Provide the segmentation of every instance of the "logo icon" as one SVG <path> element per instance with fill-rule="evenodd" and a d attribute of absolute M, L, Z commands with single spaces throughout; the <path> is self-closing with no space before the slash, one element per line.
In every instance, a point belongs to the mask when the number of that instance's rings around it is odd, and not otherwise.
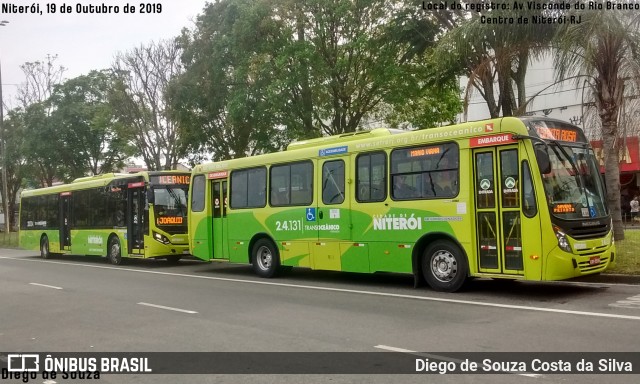
<path fill-rule="evenodd" d="M 8 361 L 8 365 L 7 372 L 39 372 L 39 354 L 7 354 Z"/>
<path fill-rule="evenodd" d="M 306 211 L 306 221 L 316 221 L 316 208 L 307 208 Z"/>
<path fill-rule="evenodd" d="M 485 132 L 493 132 L 494 130 L 493 123 L 488 123 L 490 124 L 485 124 Z"/>
<path fill-rule="evenodd" d="M 491 186 L 491 182 L 487 179 L 482 179 L 480 183 L 480 187 L 484 190 L 486 190 L 490 188 Z"/>
<path fill-rule="evenodd" d="M 510 189 L 511 189 L 515 187 L 516 183 L 515 179 L 513 177 L 509 177 L 505 179 L 505 186 Z"/>

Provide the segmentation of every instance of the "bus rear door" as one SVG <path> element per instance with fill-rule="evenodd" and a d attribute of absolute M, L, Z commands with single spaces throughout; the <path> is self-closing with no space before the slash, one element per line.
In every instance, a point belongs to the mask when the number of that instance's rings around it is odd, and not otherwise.
<path fill-rule="evenodd" d="M 228 237 L 227 214 L 227 206 L 228 200 L 226 195 L 228 182 L 226 178 L 212 180 L 212 197 L 212 227 L 213 253 L 214 258 L 228 258 Z"/>
<path fill-rule="evenodd" d="M 144 237 L 146 221 L 145 216 L 145 206 L 146 202 L 145 195 L 145 185 L 144 181 L 138 182 L 128 183 L 127 194 L 127 234 L 128 254 L 140 254 L 144 252 Z"/>
<path fill-rule="evenodd" d="M 368 272 L 368 255 L 364 247 L 357 249 L 351 240 L 351 232 L 350 191 L 347 187 L 347 180 L 349 160 L 346 156 L 319 159 L 316 175 L 317 209 L 315 221 L 311 221 L 312 217 L 308 214 L 306 218 L 306 224 L 317 224 L 318 237 L 316 242 L 312 242 L 312 265 L 314 269 L 345 271 L 357 271 Z"/>
<path fill-rule="evenodd" d="M 70 250 L 71 246 L 70 222 L 71 218 L 71 192 L 62 192 L 59 197 L 59 207 L 60 229 L 59 237 L 60 239 L 60 250 Z"/>

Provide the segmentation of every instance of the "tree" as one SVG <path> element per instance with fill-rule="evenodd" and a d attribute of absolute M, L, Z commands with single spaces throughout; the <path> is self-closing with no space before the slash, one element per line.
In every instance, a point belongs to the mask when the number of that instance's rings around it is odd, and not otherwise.
<path fill-rule="evenodd" d="M 19 190 L 23 187 L 24 181 L 30 171 L 24 154 L 23 147 L 25 140 L 24 124 L 22 112 L 19 108 L 8 113 L 7 119 L 3 121 L 4 134 L 3 138 L 6 144 L 6 158 L 4 163 L 7 167 L 7 180 L 8 198 L 7 200 L 9 208 L 8 223 L 7 228 L 11 228 L 16 223 L 15 212 L 17 212 L 17 195 Z M 4 191 L 2 191 L 2 200 L 5 201 Z"/>
<path fill-rule="evenodd" d="M 620 137 L 619 126 L 620 107 L 623 102 L 625 79 L 637 87 L 640 80 L 640 18 L 636 13 L 613 10 L 602 11 L 592 10 L 573 11 L 573 15 L 581 17 L 581 24 L 565 24 L 559 30 L 555 39 L 556 50 L 555 63 L 557 79 L 574 78 L 579 85 L 585 78 L 591 89 L 601 123 L 605 172 L 605 182 L 607 186 L 607 201 L 612 214 L 614 235 L 617 241 L 625 238 L 620 205 L 619 154 Z"/>
<path fill-rule="evenodd" d="M 430 68 L 421 65 L 417 56 L 408 57 L 405 51 L 411 47 L 399 38 L 389 21 L 393 19 L 399 2 L 376 0 L 354 2 L 349 0 L 309 0 L 302 2 L 287 0 L 221 0 L 208 5 L 200 16 L 193 31 L 184 31 L 180 40 L 185 50 L 183 57 L 185 72 L 172 87 L 173 109 L 190 144 L 197 150 L 212 152 L 214 159 L 237 157 L 278 149 L 293 138 L 307 138 L 356 131 L 378 116 L 389 121 L 399 122 L 406 118 L 419 126 L 453 119 L 455 112 L 448 102 L 440 104 L 433 96 Z M 439 95 L 445 95 L 457 105 L 458 92 L 452 78 L 448 88 L 441 86 Z M 425 114 L 410 112 L 408 105 L 424 107 Z"/>
<path fill-rule="evenodd" d="M 451 88 L 452 82 L 433 93 L 433 71 L 418 60 L 425 58 L 420 55 L 406 55 L 411 45 L 399 38 L 398 31 L 407 26 L 398 21 L 404 16 L 403 2 L 383 0 L 352 1 L 348 0 L 310 0 L 302 3 L 306 39 L 300 49 L 301 53 L 308 56 L 308 60 L 294 60 L 290 68 L 296 68 L 295 62 L 307 66 L 313 94 L 314 122 L 322 128 L 323 133 L 330 135 L 356 131 L 371 114 L 382 112 L 383 117 L 388 120 L 401 115 L 408 104 L 420 105 L 429 104 L 433 116 L 447 115 L 441 121 L 454 118 L 448 107 L 441 110 L 439 102 L 429 102 L 428 94 L 440 92 L 443 97 L 446 93 L 457 99 L 457 90 Z M 432 41 L 436 29 L 432 29 L 426 37 Z M 447 80 L 454 80 L 450 75 Z"/>
<path fill-rule="evenodd" d="M 56 130 L 63 143 L 64 163 L 66 167 L 66 180 L 84 176 L 88 173 L 94 175 L 107 172 L 112 172 L 123 167 L 125 159 L 133 154 L 134 150 L 128 143 L 130 137 L 117 120 L 116 115 L 108 101 L 109 95 L 112 90 L 113 78 L 109 71 L 92 71 L 87 75 L 80 76 L 66 81 L 60 85 L 56 86 L 50 100 L 53 111 L 51 116 L 57 123 Z"/>
<path fill-rule="evenodd" d="M 52 186 L 53 182 L 64 175 L 64 158 L 62 149 L 64 145 L 58 130 L 58 125 L 54 118 L 49 113 L 50 105 L 46 102 L 35 103 L 27 107 L 23 116 L 25 140 L 23 150 L 33 176 L 38 182 L 38 186 L 42 187 L 47 186 Z"/>
<path fill-rule="evenodd" d="M 46 61 L 27 62 L 20 66 L 25 76 L 26 80 L 18 89 L 18 93 L 17 98 L 20 106 L 24 109 L 33 104 L 45 101 L 50 97 L 55 85 L 62 82 L 64 72 L 66 71 L 66 67 L 54 65 L 59 56 L 47 54 Z"/>
<path fill-rule="evenodd" d="M 141 46 L 128 52 L 118 55 L 113 66 L 117 79 L 116 85 L 110 99 L 112 105 L 120 123 L 133 133 L 133 143 L 149 170 L 175 169 L 180 158 L 186 154 L 176 122 L 171 118 L 168 108 L 167 89 L 171 80 L 181 72 L 180 59 L 180 48 L 175 40 L 168 40 Z"/>
<path fill-rule="evenodd" d="M 468 78 L 467 90 L 465 96 L 465 112 L 468 105 L 468 101 L 474 89 L 479 92 L 487 104 L 491 118 L 524 114 L 528 100 L 526 94 L 525 77 L 530 60 L 540 56 L 547 52 L 557 24 L 551 23 L 533 23 L 533 18 L 558 16 L 559 11 L 538 9 L 516 9 L 512 2 L 501 0 L 492 3 L 507 5 L 507 10 L 479 8 L 482 10 L 468 13 L 467 16 L 458 12 L 447 12 L 433 11 L 432 17 L 437 19 L 445 33 L 439 41 L 434 55 L 442 59 L 437 62 L 442 72 L 454 71 Z M 483 5 L 481 1 L 459 1 L 466 10 L 471 6 Z M 514 22 L 488 23 L 487 18 L 492 20 L 501 18 Z M 529 23 L 516 23 L 519 18 L 526 19 Z"/>
<path fill-rule="evenodd" d="M 171 95 L 174 114 L 181 121 L 181 128 L 192 152 L 210 152 L 214 160 L 240 157 L 281 148 L 286 132 L 278 127 L 280 114 L 276 107 L 284 100 L 274 80 L 276 53 L 288 43 L 283 32 L 283 23 L 272 18 L 273 10 L 269 1 L 225 0 L 209 4 L 198 18 L 195 31 L 184 31 L 179 41 L 184 48 L 182 60 L 186 70 L 173 85 Z"/>
<path fill-rule="evenodd" d="M 21 118 L 24 125 L 24 134 L 23 151 L 26 158 L 30 177 L 39 181 L 39 186 L 51 186 L 55 178 L 63 173 L 62 143 L 56 129 L 56 124 L 51 116 L 52 108 L 48 101 L 55 86 L 61 82 L 65 68 L 61 66 L 56 66 L 57 55 L 47 55 L 46 61 L 28 62 L 21 66 L 27 81 L 19 86 L 17 97 L 22 111 Z"/>

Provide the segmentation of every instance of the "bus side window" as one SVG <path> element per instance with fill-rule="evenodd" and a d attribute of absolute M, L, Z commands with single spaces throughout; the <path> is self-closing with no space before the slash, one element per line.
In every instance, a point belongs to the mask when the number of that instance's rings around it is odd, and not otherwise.
<path fill-rule="evenodd" d="M 356 186 L 358 201 L 363 202 L 374 202 L 383 201 L 386 197 L 386 177 L 387 173 L 386 164 L 386 154 L 383 152 L 374 152 L 372 153 L 362 154 L 357 157 L 357 163 Z"/>
<path fill-rule="evenodd" d="M 530 218 L 535 216 L 537 213 L 537 207 L 531 174 L 529 166 L 527 161 L 522 161 L 522 192 L 523 212 L 525 216 Z"/>
<path fill-rule="evenodd" d="M 197 175 L 192 179 L 191 204 L 191 210 L 195 212 L 201 212 L 204 210 L 205 202 L 205 179 L 204 175 Z"/>

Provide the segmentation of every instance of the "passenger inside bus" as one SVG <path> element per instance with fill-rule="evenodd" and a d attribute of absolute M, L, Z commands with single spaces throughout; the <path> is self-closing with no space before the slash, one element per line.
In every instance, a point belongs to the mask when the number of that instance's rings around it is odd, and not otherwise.
<path fill-rule="evenodd" d="M 410 186 L 406 182 L 406 175 L 396 175 L 394 177 L 393 198 L 404 199 L 414 197 L 416 197 L 416 189 Z"/>
<path fill-rule="evenodd" d="M 455 190 L 453 172 L 455 171 L 442 171 L 435 174 L 434 181 L 435 181 L 434 186 L 435 196 L 451 196 L 455 195 L 454 190 Z"/>

